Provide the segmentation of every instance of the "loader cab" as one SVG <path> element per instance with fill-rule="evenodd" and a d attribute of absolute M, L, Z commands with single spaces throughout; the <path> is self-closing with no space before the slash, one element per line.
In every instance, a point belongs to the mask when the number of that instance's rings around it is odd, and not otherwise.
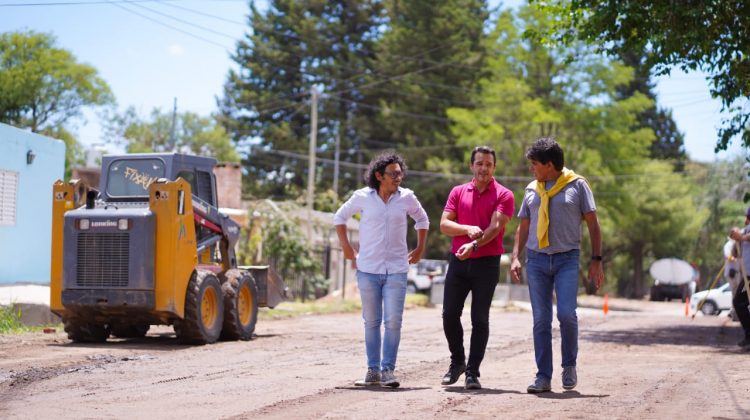
<path fill-rule="evenodd" d="M 191 184 L 193 194 L 215 207 L 217 206 L 216 183 L 213 169 L 217 162 L 214 158 L 187 155 L 176 153 L 167 154 L 163 153 L 144 153 L 140 154 L 112 155 L 104 156 L 102 162 L 102 175 L 100 185 L 101 199 L 106 202 L 148 202 L 148 189 L 151 184 L 162 177 L 173 181 L 181 177 Z"/>

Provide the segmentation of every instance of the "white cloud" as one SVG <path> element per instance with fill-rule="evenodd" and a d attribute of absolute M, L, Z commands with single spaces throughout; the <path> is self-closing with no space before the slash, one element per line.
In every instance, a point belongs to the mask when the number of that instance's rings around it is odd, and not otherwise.
<path fill-rule="evenodd" d="M 184 49 L 182 45 L 178 44 L 173 44 L 169 46 L 168 50 L 170 55 L 173 56 L 180 56 L 184 53 Z"/>

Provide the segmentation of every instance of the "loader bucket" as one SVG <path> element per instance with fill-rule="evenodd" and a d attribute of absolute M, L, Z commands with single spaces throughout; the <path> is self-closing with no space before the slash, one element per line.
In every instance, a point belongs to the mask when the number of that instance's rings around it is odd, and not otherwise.
<path fill-rule="evenodd" d="M 271 267 L 267 266 L 239 266 L 240 269 L 249 271 L 255 280 L 258 294 L 258 306 L 273 308 L 288 298 L 288 289 L 278 274 Z"/>

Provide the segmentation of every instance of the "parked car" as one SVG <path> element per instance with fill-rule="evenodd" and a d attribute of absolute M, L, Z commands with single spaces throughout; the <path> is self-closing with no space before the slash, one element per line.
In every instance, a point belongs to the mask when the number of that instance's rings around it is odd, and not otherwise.
<path fill-rule="evenodd" d="M 727 283 L 717 288 L 698 292 L 692 295 L 690 299 L 690 306 L 692 311 L 695 312 L 701 301 L 705 300 L 700 310 L 704 314 L 717 316 L 724 310 L 730 310 L 732 306 L 732 292 L 729 284 Z"/>
<path fill-rule="evenodd" d="M 433 283 L 434 278 L 440 276 L 444 276 L 447 269 L 448 262 L 444 260 L 432 260 L 427 259 L 419 261 L 417 264 L 411 264 L 407 276 L 407 293 L 429 293 Z"/>

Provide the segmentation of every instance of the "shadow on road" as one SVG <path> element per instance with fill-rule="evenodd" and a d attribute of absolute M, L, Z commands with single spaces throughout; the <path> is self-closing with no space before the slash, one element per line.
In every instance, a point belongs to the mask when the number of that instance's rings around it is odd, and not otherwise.
<path fill-rule="evenodd" d="M 380 392 L 397 392 L 416 391 L 421 390 L 430 389 L 430 387 L 403 387 L 393 388 L 378 386 L 362 386 L 364 387 L 356 386 L 338 386 L 334 389 L 343 390 L 359 391 Z"/>
<path fill-rule="evenodd" d="M 185 344 L 178 340 L 173 332 L 164 332 L 162 333 L 149 333 L 146 337 L 138 338 L 118 338 L 110 337 L 106 342 L 96 343 L 78 343 L 70 341 L 59 343 L 50 343 L 46 345 L 49 347 L 76 348 L 105 349 L 127 349 L 138 350 L 167 351 L 187 349 L 201 346 L 202 345 Z M 251 343 L 256 340 L 261 340 L 278 336 L 275 334 L 261 334 L 259 335 L 253 335 L 253 339 L 245 342 Z M 241 343 L 244 341 L 217 341 L 214 345 L 225 343 Z"/>
<path fill-rule="evenodd" d="M 565 391 L 560 393 L 550 392 L 541 393 L 535 394 L 529 394 L 535 396 L 539 398 L 548 399 L 556 399 L 563 400 L 567 399 L 590 398 L 606 398 L 611 396 L 608 394 L 600 394 L 602 395 L 594 394 L 590 395 L 582 394 L 577 391 Z"/>
<path fill-rule="evenodd" d="M 581 331 L 580 336 L 581 340 L 604 343 L 613 343 L 627 345 L 649 346 L 662 344 L 667 345 L 681 345 L 702 346 L 718 348 L 724 348 L 728 346 L 734 346 L 741 334 L 739 326 L 678 325 L 674 326 L 651 328 L 638 328 L 623 330 L 597 331 Z"/>
<path fill-rule="evenodd" d="M 522 392 L 515 390 L 509 390 L 488 388 L 484 388 L 477 390 L 468 390 L 462 387 L 455 386 L 457 387 L 447 387 L 443 389 L 447 392 L 463 394 L 482 395 L 489 395 L 512 394 L 522 394 Z"/>

